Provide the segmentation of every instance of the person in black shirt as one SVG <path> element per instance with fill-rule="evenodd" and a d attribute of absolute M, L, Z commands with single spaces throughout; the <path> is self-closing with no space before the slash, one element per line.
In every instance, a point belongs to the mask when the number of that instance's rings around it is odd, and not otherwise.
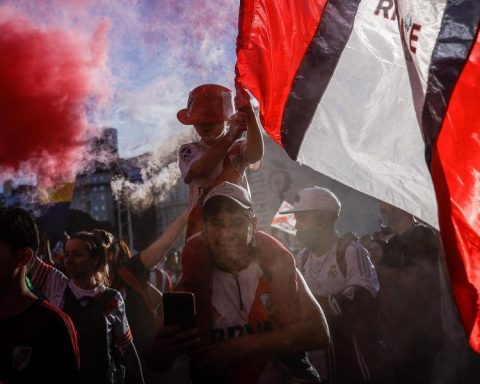
<path fill-rule="evenodd" d="M 384 304 L 383 318 L 392 356 L 392 383 L 429 383 L 434 369 L 435 362 L 444 342 L 444 331 L 442 323 L 439 257 L 440 246 L 436 234 L 432 228 L 416 221 L 414 216 L 400 209 L 382 202 L 380 208 L 383 222 L 394 229 L 396 235 L 389 240 L 383 259 L 378 267 L 381 282 L 380 299 Z"/>
<path fill-rule="evenodd" d="M 0 376 L 0 384 L 19 383 L 79 383 L 79 352 L 76 331 L 69 317 L 61 311 L 53 307 L 30 292 L 25 281 L 28 266 L 38 250 L 39 240 L 37 227 L 31 215 L 19 208 L 0 209 Z"/>

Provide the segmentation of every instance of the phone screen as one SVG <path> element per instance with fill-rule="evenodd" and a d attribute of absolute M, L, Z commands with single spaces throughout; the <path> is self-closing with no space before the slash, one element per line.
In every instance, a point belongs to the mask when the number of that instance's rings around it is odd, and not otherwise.
<path fill-rule="evenodd" d="M 165 325 L 180 325 L 183 329 L 194 328 L 196 324 L 196 319 L 195 298 L 193 293 L 189 292 L 169 292 L 163 294 L 163 307 L 164 321 Z"/>

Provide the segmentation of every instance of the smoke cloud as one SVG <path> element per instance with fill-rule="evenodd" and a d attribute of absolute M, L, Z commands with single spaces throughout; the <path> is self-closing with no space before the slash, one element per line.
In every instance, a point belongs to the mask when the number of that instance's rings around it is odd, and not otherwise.
<path fill-rule="evenodd" d="M 178 149 L 181 144 L 193 141 L 194 137 L 193 133 L 189 134 L 176 135 L 168 139 L 164 144 L 160 146 L 152 153 L 137 159 L 137 165 L 140 169 L 142 183 L 136 183 L 132 182 L 125 177 L 118 177 L 111 181 L 111 186 L 115 199 L 124 203 L 135 213 L 139 213 L 163 201 L 168 195 L 171 189 L 180 181 L 182 182 L 177 160 Z"/>
<path fill-rule="evenodd" d="M 0 12 L 0 95 L 0 182 L 10 177 L 36 176 L 38 184 L 42 187 L 50 187 L 60 180 L 72 180 L 78 170 L 84 168 L 85 163 L 91 160 L 85 150 L 88 140 L 97 133 L 95 121 L 98 108 L 106 105 L 109 94 L 108 71 L 106 65 L 106 37 L 110 26 L 107 20 L 100 23 L 90 40 L 83 38 L 84 34 L 71 29 L 67 30 L 55 28 L 38 27 L 26 18 L 18 15 L 11 8 L 3 7 Z"/>
<path fill-rule="evenodd" d="M 56 0 L 0 0 L 4 13 L 26 15 L 41 30 L 71 31 L 74 36 L 92 36 L 104 20 L 109 20 L 110 26 L 108 37 L 108 62 L 105 55 L 107 50 L 102 50 L 102 39 L 92 38 L 92 43 L 98 42 L 98 47 L 88 47 L 87 57 L 96 52 L 98 58 L 109 72 L 114 87 L 109 107 L 101 111 L 98 117 L 98 125 L 118 128 L 121 157 L 131 157 L 150 150 L 165 137 L 181 133 L 186 133 L 188 129 L 178 123 L 175 112 L 186 106 L 189 91 L 202 83 L 219 83 L 231 87 L 234 79 L 235 43 L 239 0 L 186 0 L 182 1 L 166 0 L 95 0 L 67 0 L 60 2 Z M 102 81 L 105 77 L 101 74 L 97 78 Z M 80 49 L 78 56 L 84 55 Z"/>

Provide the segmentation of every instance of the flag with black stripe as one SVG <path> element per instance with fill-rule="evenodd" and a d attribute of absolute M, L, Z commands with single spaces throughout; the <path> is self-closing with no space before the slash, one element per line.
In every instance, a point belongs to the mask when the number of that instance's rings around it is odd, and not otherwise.
<path fill-rule="evenodd" d="M 237 84 L 250 90 L 259 101 L 262 122 L 267 132 L 293 158 L 351 187 L 408 211 L 433 226 L 441 229 L 457 304 L 472 347 L 480 353 L 480 138 L 479 99 L 480 75 L 478 31 L 480 16 L 480 2 L 473 0 L 395 0 L 310 0 L 294 1 L 242 0 L 240 7 L 239 34 L 237 45 Z"/>

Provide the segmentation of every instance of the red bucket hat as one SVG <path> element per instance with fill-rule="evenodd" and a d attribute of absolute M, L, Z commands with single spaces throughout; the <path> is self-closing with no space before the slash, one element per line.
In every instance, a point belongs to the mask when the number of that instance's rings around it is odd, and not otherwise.
<path fill-rule="evenodd" d="M 182 109 L 177 113 L 177 117 L 180 122 L 185 125 L 220 122 L 228 120 L 234 114 L 233 95 L 231 90 L 222 86 L 214 84 L 204 84 L 194 89 L 190 92 L 186 109 Z"/>

